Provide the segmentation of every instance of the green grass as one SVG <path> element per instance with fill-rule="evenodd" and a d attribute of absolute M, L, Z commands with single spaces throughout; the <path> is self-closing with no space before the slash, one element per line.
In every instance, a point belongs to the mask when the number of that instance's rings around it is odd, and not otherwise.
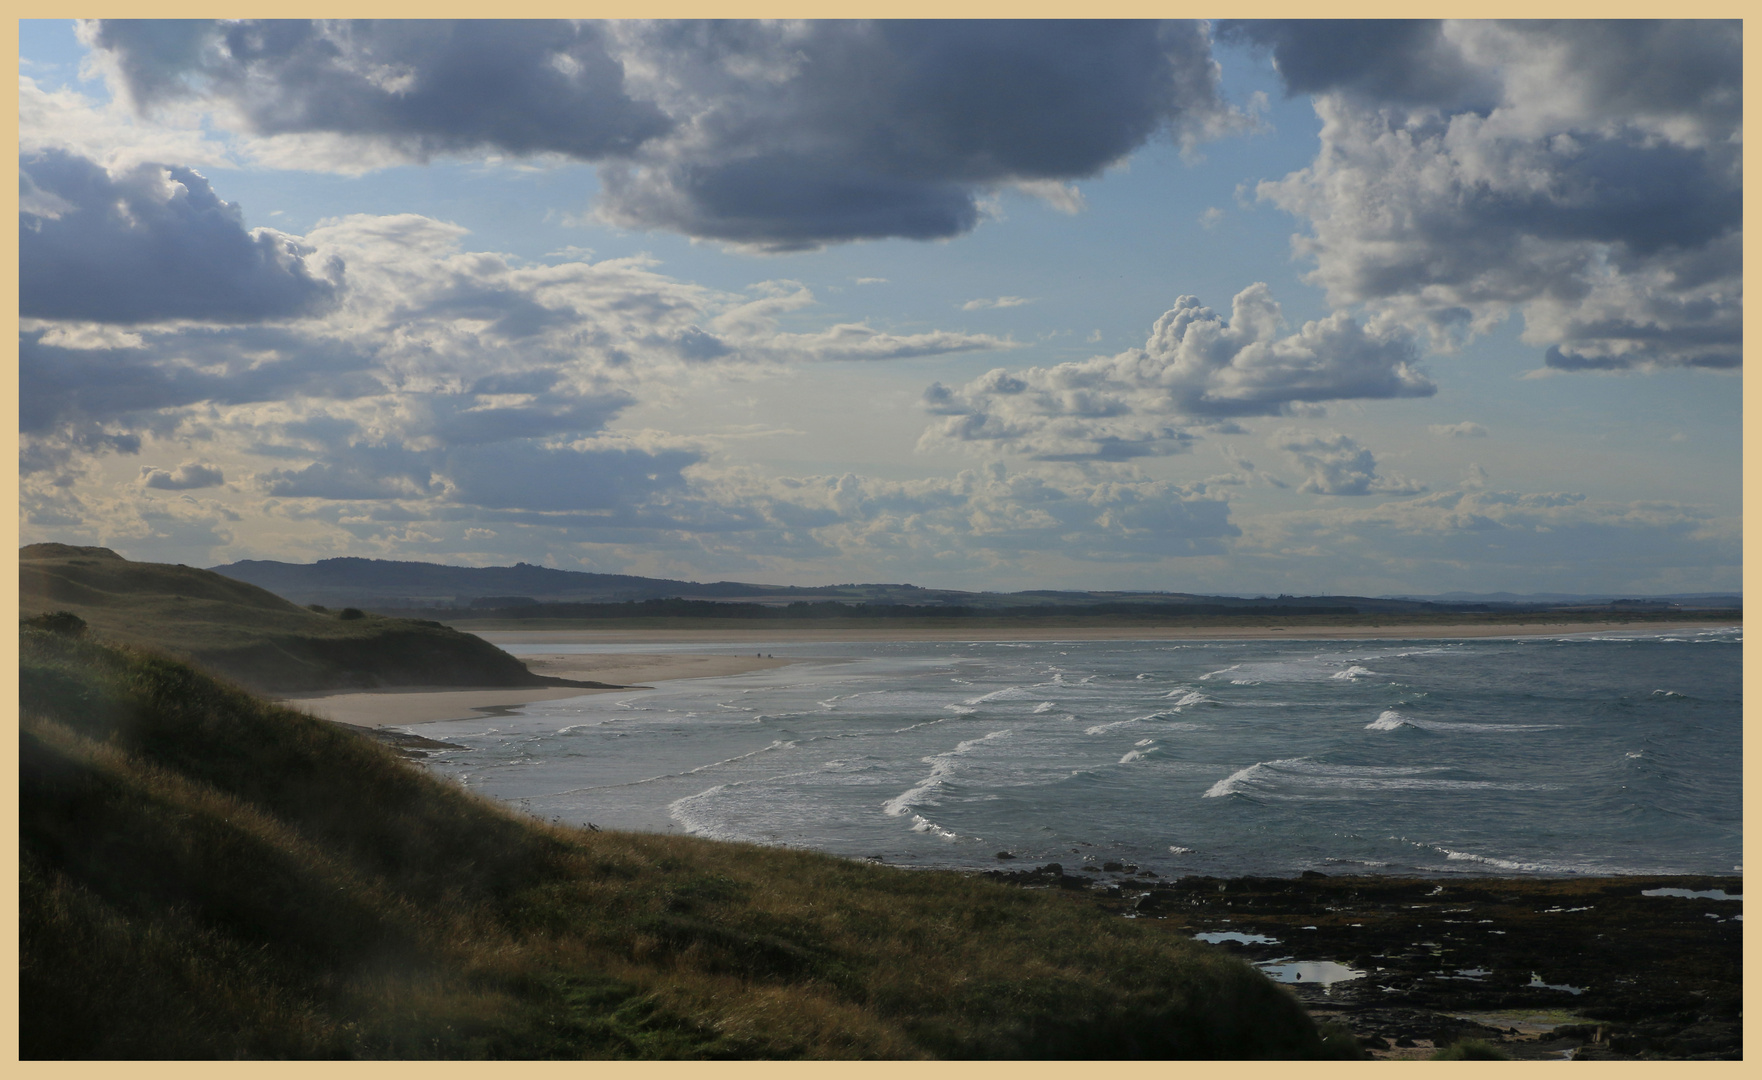
<path fill-rule="evenodd" d="M 569 830 L 522 817 L 425 773 L 378 744 L 305 715 L 278 708 L 166 658 L 30 628 L 21 640 L 21 1054 L 28 1058 L 571 1058 L 859 1058 L 1322 1057 L 1331 1052 L 1293 997 L 1241 962 L 1147 920 L 1122 920 L 1063 893 L 1028 891 L 953 873 L 907 871 L 809 853 L 657 835 Z"/>
<path fill-rule="evenodd" d="M 521 662 L 478 638 L 431 621 L 325 612 L 303 608 L 257 587 L 198 568 L 128 561 L 105 549 L 40 543 L 20 550 L 21 617 L 64 611 L 76 615 L 108 641 L 169 652 L 258 691 L 283 693 L 341 688 L 403 685 L 480 686 L 538 685 L 551 681 L 532 675 Z"/>

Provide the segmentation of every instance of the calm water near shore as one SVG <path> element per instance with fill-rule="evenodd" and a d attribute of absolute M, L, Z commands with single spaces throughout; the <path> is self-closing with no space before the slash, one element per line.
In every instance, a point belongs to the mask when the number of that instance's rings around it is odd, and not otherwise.
<path fill-rule="evenodd" d="M 469 748 L 430 758 L 430 768 L 548 819 L 795 846 L 912 865 L 991 867 L 1000 849 L 1030 861 L 1121 860 L 1171 875 L 1294 874 L 1303 869 L 1411 874 L 1730 873 L 1741 864 L 1741 630 L 1734 628 L 1453 641 L 922 642 L 677 646 L 677 652 L 755 652 L 810 659 L 783 669 L 524 705 L 513 714 L 409 729 Z M 579 647 L 581 652 L 665 652 L 668 646 Z M 548 644 L 507 647 L 516 654 L 571 651 Z"/>

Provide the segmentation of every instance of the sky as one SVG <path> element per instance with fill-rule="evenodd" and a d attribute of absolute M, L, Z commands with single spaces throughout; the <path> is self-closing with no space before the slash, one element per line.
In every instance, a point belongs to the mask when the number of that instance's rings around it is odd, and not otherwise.
<path fill-rule="evenodd" d="M 109 546 L 129 558 L 196 565 L 349 556 L 796 584 L 895 582 L 959 589 L 1115 589 L 1237 594 L 1664 593 L 1738 590 L 1741 576 L 1741 33 L 1737 22 L 1570 22 L 188 22 L 20 23 L 20 539 Z"/>

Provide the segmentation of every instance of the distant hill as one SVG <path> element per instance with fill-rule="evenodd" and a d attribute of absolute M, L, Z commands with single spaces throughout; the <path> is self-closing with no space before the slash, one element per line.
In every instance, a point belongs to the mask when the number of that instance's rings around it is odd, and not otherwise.
<path fill-rule="evenodd" d="M 1506 605 L 1550 605 L 1670 604 L 1685 608 L 1712 608 L 1723 609 L 1742 608 L 1741 593 L 1696 593 L 1659 595 L 1624 593 L 1580 594 L 1550 593 L 1518 594 L 1509 592 L 1473 593 L 1459 591 L 1426 596 L 1405 595 L 1395 598 L 1450 603 L 1484 603 Z"/>
<path fill-rule="evenodd" d="M 308 564 L 249 559 L 212 568 L 215 573 L 258 586 L 297 603 L 370 606 L 383 610 L 438 609 L 448 611 L 525 608 L 544 605 L 591 605 L 663 600 L 781 607 L 800 603 L 968 609 L 973 612 L 1043 614 L 1059 609 L 1087 609 L 1100 616 L 1140 608 L 1208 615 L 1238 609 L 1290 614 L 1348 609 L 1358 614 L 1484 611 L 1484 605 L 1389 597 L 1325 596 L 1230 597 L 1167 592 L 1034 590 L 1012 593 L 976 592 L 881 583 L 797 586 L 725 581 L 710 583 L 553 569 L 522 562 L 509 567 L 464 567 L 421 562 L 335 557 Z"/>
<path fill-rule="evenodd" d="M 169 653 L 259 692 L 288 692 L 409 685 L 456 686 L 594 685 L 534 675 L 518 660 L 480 639 L 433 622 L 377 616 L 356 611 L 313 611 L 258 587 L 206 570 L 183 566 L 128 561 L 107 548 L 35 543 L 20 550 L 20 611 L 22 619 L 65 610 L 82 619 L 94 634 L 110 642 Z"/>
<path fill-rule="evenodd" d="M 480 598 L 542 602 L 610 602 L 670 598 L 786 602 L 803 599 L 940 603 L 971 594 L 898 585 L 781 586 L 723 581 L 710 583 L 553 569 L 522 562 L 509 567 L 466 567 L 420 562 L 343 557 L 302 564 L 263 560 L 245 560 L 211 568 L 215 573 L 259 586 L 297 603 L 362 604 L 396 607 L 469 607 Z"/>

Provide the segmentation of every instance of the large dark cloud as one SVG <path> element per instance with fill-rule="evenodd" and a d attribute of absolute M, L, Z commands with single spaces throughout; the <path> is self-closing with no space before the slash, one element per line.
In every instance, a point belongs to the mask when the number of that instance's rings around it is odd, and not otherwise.
<path fill-rule="evenodd" d="M 1204 27 L 1192 23 L 1080 22 L 837 22 L 791 25 L 667 23 L 646 28 L 630 40 L 659 73 L 657 93 L 694 118 L 689 136 L 654 142 L 633 162 L 605 170 L 602 214 L 619 224 L 672 230 L 770 248 L 810 247 L 825 242 L 889 236 L 932 238 L 962 233 L 978 222 L 977 194 L 986 186 L 1018 181 L 1061 180 L 1095 175 L 1160 132 L 1198 138 L 1226 115 Z M 756 65 L 765 77 L 737 77 Z"/>
<path fill-rule="evenodd" d="M 1443 37 L 1441 20 L 1221 20 L 1217 29 L 1219 40 L 1246 42 L 1269 48 L 1288 95 L 1348 91 L 1384 102 L 1443 105 L 1488 101 L 1496 85 L 1464 60 L 1461 51 Z"/>
<path fill-rule="evenodd" d="M 256 135 L 327 133 L 369 139 L 396 152 L 422 157 L 439 152 L 557 153 L 603 165 L 601 213 L 612 222 L 781 250 L 874 237 L 936 238 L 973 229 L 984 189 L 1015 182 L 1058 181 L 1095 175 L 1161 132 L 1189 141 L 1229 124 L 1205 27 L 1197 22 L 843 21 L 820 22 L 664 22 L 599 25 L 534 22 L 290 22 L 219 24 L 98 23 L 86 38 L 111 59 L 130 96 L 141 106 L 195 95 L 233 107 Z"/>
<path fill-rule="evenodd" d="M 20 314 L 29 317 L 125 323 L 175 319 L 245 322 L 311 313 L 334 300 L 338 285 L 310 274 L 295 242 L 270 230 L 246 230 L 239 208 L 216 197 L 205 177 L 178 165 L 142 165 L 116 177 L 96 163 L 64 150 L 46 150 L 21 157 L 20 270 Z M 333 263 L 328 272 L 340 277 L 341 263 Z"/>
<path fill-rule="evenodd" d="M 198 93 L 222 98 L 238 109 L 252 132 L 267 135 L 320 132 L 381 138 L 415 155 L 493 148 L 516 154 L 555 152 L 586 159 L 627 151 L 670 128 L 670 121 L 651 103 L 634 101 L 623 91 L 623 65 L 608 55 L 599 26 L 558 21 L 362 21 L 248 20 L 233 23 L 191 22 L 174 23 L 123 21 L 97 23 L 89 39 L 114 57 L 131 97 L 142 107 Z"/>

